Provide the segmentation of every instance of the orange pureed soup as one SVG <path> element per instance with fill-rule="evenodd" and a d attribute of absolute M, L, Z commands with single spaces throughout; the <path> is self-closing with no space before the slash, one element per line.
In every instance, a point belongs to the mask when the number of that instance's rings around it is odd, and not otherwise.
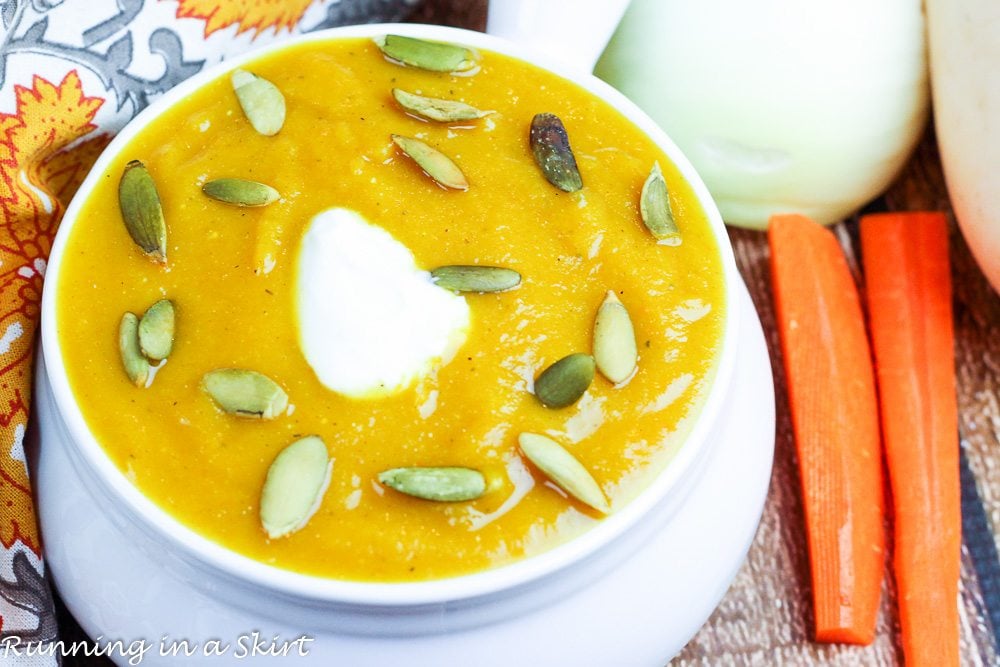
<path fill-rule="evenodd" d="M 288 105 L 284 125 L 275 136 L 258 135 L 244 114 L 227 74 L 207 84 L 153 121 L 115 157 L 76 218 L 58 282 L 58 333 L 72 389 L 89 426 L 108 455 L 144 495 L 191 529 L 237 552 L 280 568 L 344 580 L 407 581 L 456 576 L 508 563 L 559 545 L 605 518 L 563 491 L 525 457 L 517 438 L 527 432 L 546 435 L 572 453 L 596 480 L 615 513 L 640 492 L 680 449 L 709 389 L 719 357 L 726 297 L 720 251 L 696 196 L 664 153 L 622 115 L 587 91 L 527 63 L 492 52 L 477 53 L 478 69 L 460 74 L 432 72 L 392 61 L 371 40 L 345 39 L 290 47 L 242 66 L 278 86 Z M 522 274 L 520 286 L 500 293 L 463 293 L 471 316 L 464 341 L 450 360 L 440 359 L 405 389 L 385 395 L 352 398 L 325 387 L 302 351 L 297 292 L 300 244 L 311 220 L 330 208 L 351 209 L 410 249 L 419 268 L 478 264 L 508 267 Z M 538 374 L 565 355 L 592 351 L 595 317 L 608 291 L 616 293 L 631 317 L 639 356 L 635 375 L 617 386 L 598 372 L 583 397 L 567 408 L 546 408 L 532 392 Z M 279 452 L 306 434 L 321 437 L 333 462 L 330 482 L 314 515 L 299 531 L 271 539 L 262 527 L 259 507 L 266 474 Z M 177 311 L 174 349 L 147 386 L 135 386 L 126 375 L 119 353 L 118 326 L 126 310 L 140 315 L 159 299 L 170 299 Z M 141 160 L 157 185 L 168 232 L 167 263 L 154 262 L 129 238 L 118 203 L 119 180 L 129 160 Z M 287 392 L 290 408 L 269 421 L 224 413 L 202 387 L 204 374 L 218 368 L 252 369 L 273 379 Z M 487 483 L 482 497 L 461 503 L 412 498 L 378 482 L 380 471 L 406 466 L 463 466 L 483 472 Z M 533 157 L 528 135 L 533 116 L 544 111 L 557 115 L 565 125 L 584 185 L 570 194 L 549 184 Z M 640 217 L 640 193 L 655 161 L 663 168 L 681 243 L 658 244 Z M 430 123 L 404 111 L 390 93 L 393 88 L 464 102 L 493 113 L 473 121 Z M 455 161 L 469 182 L 467 191 L 443 189 L 393 143 L 391 134 L 419 138 Z M 217 201 L 201 192 L 204 182 L 223 177 L 251 179 L 274 187 L 282 198 L 266 206 L 246 209 Z M 353 286 L 364 295 L 368 277 Z"/>

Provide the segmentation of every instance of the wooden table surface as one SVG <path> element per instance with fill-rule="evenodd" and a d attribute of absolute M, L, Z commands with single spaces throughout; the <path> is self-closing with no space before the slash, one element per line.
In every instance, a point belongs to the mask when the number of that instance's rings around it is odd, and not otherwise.
<path fill-rule="evenodd" d="M 731 228 L 730 233 L 740 269 L 760 315 L 768 341 L 776 388 L 777 426 L 774 469 L 764 515 L 748 557 L 726 597 L 702 629 L 671 664 L 680 666 L 769 665 L 902 665 L 891 575 L 886 578 L 876 640 L 868 647 L 821 645 L 811 642 L 812 611 L 802 505 L 768 270 L 769 251 L 763 233 Z M 1000 563 L 997 559 L 998 535 L 994 527 L 1000 525 L 1000 468 L 996 467 L 1000 433 L 1000 297 L 990 288 L 957 230 L 952 216 L 951 250 L 956 334 L 955 354 L 963 470 L 962 660 L 964 665 L 1000 665 L 996 634 L 1000 629 Z M 868 210 L 951 210 L 931 127 L 901 177 L 884 196 L 869 205 Z M 422 8 L 412 19 L 482 29 L 485 25 L 486 0 L 447 2 Z M 858 266 L 857 220 L 853 218 L 835 227 L 854 269 Z M 64 640 L 83 636 L 63 609 L 61 621 Z M 108 663 L 91 659 L 82 664 L 95 665 Z M 863 277 L 855 271 L 863 289 Z"/>

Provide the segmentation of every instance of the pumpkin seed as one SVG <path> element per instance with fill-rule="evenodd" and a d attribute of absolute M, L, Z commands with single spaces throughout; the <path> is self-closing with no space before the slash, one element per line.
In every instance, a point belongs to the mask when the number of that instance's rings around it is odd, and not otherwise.
<path fill-rule="evenodd" d="M 672 213 L 667 187 L 658 162 L 655 162 L 650 174 L 644 184 L 640 195 L 640 209 L 642 221 L 656 239 L 663 239 L 680 234 Z"/>
<path fill-rule="evenodd" d="M 477 265 L 451 265 L 437 268 L 431 271 L 432 280 L 440 287 L 460 292 L 473 292 L 484 293 L 505 291 L 515 287 L 522 281 L 519 272 L 507 268 Z"/>
<path fill-rule="evenodd" d="M 250 370 L 234 368 L 212 370 L 205 374 L 201 385 L 221 409 L 228 413 L 244 417 L 267 419 L 274 419 L 286 409 L 288 402 L 287 394 L 276 382 L 261 373 Z"/>
<path fill-rule="evenodd" d="M 251 72 L 241 69 L 235 69 L 231 75 L 231 83 L 245 116 L 258 133 L 265 136 L 272 136 L 279 132 L 285 120 L 286 108 L 284 96 L 273 83 Z"/>
<path fill-rule="evenodd" d="M 143 355 L 139 343 L 139 318 L 131 312 L 126 312 L 122 317 L 119 328 L 119 350 L 124 369 L 130 381 L 139 388 L 146 384 L 150 371 L 150 364 Z"/>
<path fill-rule="evenodd" d="M 477 470 L 461 467 L 408 467 L 391 469 L 381 472 L 378 477 L 379 482 L 404 494 L 427 500 L 446 502 L 453 502 L 473 500 L 482 496 L 486 489 L 485 476 Z"/>
<path fill-rule="evenodd" d="M 280 198 L 280 193 L 271 186 L 254 181 L 237 178 L 222 178 L 206 182 L 202 188 L 204 194 L 218 201 L 243 207 L 256 207 L 265 206 Z"/>
<path fill-rule="evenodd" d="M 285 447 L 277 456 L 268 469 L 260 500 L 260 517 L 262 525 L 269 538 L 276 539 L 294 532 L 305 526 L 318 509 L 331 477 L 333 462 L 329 457 L 323 440 L 316 436 L 307 436 Z"/>
<path fill-rule="evenodd" d="M 422 96 L 393 87 L 392 94 L 398 104 L 405 110 L 422 118 L 439 122 L 453 122 L 478 119 L 495 112 L 491 111 L 482 111 L 463 102 Z"/>
<path fill-rule="evenodd" d="M 534 383 L 535 396 L 547 407 L 554 408 L 561 408 L 569 406 L 581 398 L 593 380 L 595 368 L 595 362 L 592 356 L 582 353 L 575 353 L 562 358 L 544 370 Z"/>
<path fill-rule="evenodd" d="M 613 291 L 609 291 L 604 301 L 599 308 L 595 321 L 593 343 L 594 356 L 597 368 L 607 379 L 616 384 L 624 382 L 636 371 L 638 354 L 633 325 L 627 310 Z"/>
<path fill-rule="evenodd" d="M 149 359 L 157 361 L 167 358 L 171 352 L 174 338 L 175 320 L 175 310 L 171 300 L 163 299 L 153 304 L 144 314 L 138 325 L 138 340 L 142 353 Z"/>
<path fill-rule="evenodd" d="M 445 155 L 420 140 L 393 134 L 391 136 L 394 143 L 423 170 L 426 174 L 443 187 L 460 190 L 467 190 L 469 185 L 464 175 L 455 163 Z"/>
<path fill-rule="evenodd" d="M 518 440 L 521 450 L 528 459 L 548 477 L 571 496 L 604 514 L 610 513 L 610 506 L 601 488 L 587 469 L 566 449 L 550 438 L 532 433 L 521 433 Z"/>
<path fill-rule="evenodd" d="M 530 127 L 529 142 L 536 162 L 547 180 L 556 187 L 566 192 L 573 192 L 581 189 L 583 184 L 576 161 L 570 146 L 566 130 L 561 120 L 552 113 L 541 113 L 534 116 Z"/>
<path fill-rule="evenodd" d="M 135 243 L 152 259 L 162 263 L 166 263 L 166 254 L 167 232 L 161 204 L 155 183 L 143 163 L 137 160 L 132 160 L 126 165 L 119 183 L 119 206 L 127 231 Z"/>
<path fill-rule="evenodd" d="M 474 68 L 477 64 L 474 54 L 468 48 L 446 43 L 429 41 L 397 35 L 387 35 L 373 40 L 382 52 L 391 59 L 416 68 L 439 72 L 463 72 Z"/>

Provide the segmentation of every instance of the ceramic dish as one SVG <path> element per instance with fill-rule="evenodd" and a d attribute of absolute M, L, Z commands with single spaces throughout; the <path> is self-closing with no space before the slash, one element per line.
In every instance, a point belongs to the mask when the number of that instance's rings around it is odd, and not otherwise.
<path fill-rule="evenodd" d="M 308 657 L 295 659 L 305 664 L 374 667 L 403 662 L 414 667 L 436 667 L 449 661 L 442 656 L 474 655 L 480 667 L 506 667 L 511 664 L 574 667 L 585 664 L 661 667 L 688 642 L 717 606 L 741 566 L 756 531 L 768 489 L 775 434 L 774 399 L 766 344 L 750 298 L 741 286 L 739 299 L 743 313 L 736 374 L 724 408 L 727 418 L 711 436 L 714 443 L 704 469 L 677 507 L 654 512 L 645 521 L 650 533 L 639 539 L 634 551 L 572 593 L 495 623 L 473 623 L 465 629 L 398 637 L 370 632 L 385 625 L 377 614 L 362 631 L 317 629 L 318 622 L 294 622 L 279 616 L 266 597 L 260 597 L 256 610 L 238 607 L 218 598 L 214 581 L 191 577 L 162 546 L 137 539 L 134 528 L 119 525 L 107 501 L 97 498 L 78 473 L 66 429 L 56 411 L 44 372 L 39 373 L 36 394 L 37 433 L 44 443 L 38 463 L 39 499 L 48 567 L 66 604 L 90 636 L 130 640 L 145 639 L 158 649 L 160 638 L 185 639 L 202 648 L 214 637 L 232 644 L 227 656 L 201 657 L 203 665 L 241 664 L 236 643 L 256 631 L 269 640 L 292 641 L 304 634 L 310 638 Z M 449 617 L 468 615 L 466 608 L 441 604 L 436 607 L 443 627 L 452 627 Z M 174 665 L 172 658 L 148 654 L 142 665 Z M 572 635 L 572 642 L 552 640 Z"/>
<path fill-rule="evenodd" d="M 42 303 L 42 345 L 53 399 L 42 418 L 65 424 L 65 455 L 73 474 L 106 520 L 120 532 L 126 543 L 143 553 L 170 577 L 209 594 L 219 605 L 259 618 L 281 619 L 282 624 L 309 630 L 386 637 L 455 632 L 522 615 L 565 597 L 620 565 L 674 516 L 703 475 L 715 449 L 736 367 L 738 335 L 749 312 L 724 226 L 703 184 L 678 149 L 641 111 L 614 90 L 591 76 L 582 76 L 525 48 L 479 33 L 423 25 L 367 25 L 315 33 L 236 58 L 196 76 L 170 91 L 127 126 L 99 159 L 68 210 L 50 256 L 49 276 L 58 277 L 71 228 L 84 200 L 117 152 L 169 107 L 220 74 L 266 53 L 301 44 L 341 37 L 371 37 L 391 33 L 468 45 L 524 59 L 570 80 L 611 104 L 650 137 L 677 166 L 705 209 L 721 253 L 727 297 L 724 332 L 713 385 L 686 442 L 671 463 L 634 500 L 584 534 L 546 552 L 500 567 L 454 578 L 410 583 L 360 583 L 318 578 L 271 567 L 228 550 L 186 528 L 144 497 L 109 459 L 88 428 L 68 382 L 57 334 L 55 279 L 47 281 Z M 49 530 L 56 522 L 42 491 L 41 510 L 47 544 L 51 547 L 61 540 Z M 79 575 L 60 570 L 59 557 L 50 561 L 57 584 Z M 43 473 L 42 488 L 57 488 Z M 745 543 L 735 547 L 736 559 L 742 558 Z M 711 582 L 714 591 L 721 581 Z"/>

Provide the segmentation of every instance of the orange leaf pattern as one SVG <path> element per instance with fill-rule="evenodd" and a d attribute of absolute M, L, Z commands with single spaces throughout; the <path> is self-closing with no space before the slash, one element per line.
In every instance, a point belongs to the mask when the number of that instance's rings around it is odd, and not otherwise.
<path fill-rule="evenodd" d="M 205 20 L 204 34 L 206 38 L 214 32 L 235 24 L 238 26 L 237 35 L 252 29 L 257 34 L 270 28 L 280 31 L 286 29 L 290 31 L 299 21 L 313 0 L 179 0 L 177 18 L 197 18 Z"/>
<path fill-rule="evenodd" d="M 92 121 L 104 99 L 85 96 L 78 73 L 73 69 L 56 85 L 36 75 L 30 88 L 15 85 L 16 113 L 0 115 L 0 209 L 4 218 L 0 231 L 0 408 L 0 443 L 19 443 L 26 426 L 30 396 L 32 346 L 37 325 L 44 270 L 56 228 L 66 204 L 107 139 L 101 134 L 81 143 L 73 143 L 97 129 Z M 0 448 L 0 504 L 5 509 L 0 516 L 0 544 L 10 549 L 18 540 L 37 554 L 41 554 L 29 482 L 24 462 L 8 447 Z"/>

